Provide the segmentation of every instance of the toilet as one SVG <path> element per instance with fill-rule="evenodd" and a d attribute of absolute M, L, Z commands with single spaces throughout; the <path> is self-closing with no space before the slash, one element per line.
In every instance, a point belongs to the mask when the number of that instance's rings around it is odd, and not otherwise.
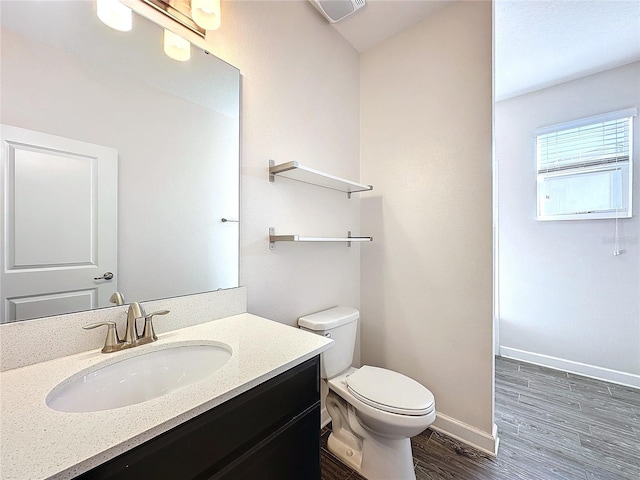
<path fill-rule="evenodd" d="M 369 480 L 415 480 L 410 438 L 424 431 L 435 419 L 435 401 L 431 392 L 418 382 L 397 372 L 372 366 L 352 367 L 359 313 L 356 309 L 345 307 L 337 307 L 298 318 L 298 326 L 302 329 L 334 339 L 334 346 L 321 355 L 321 376 L 327 383 L 329 391 L 326 401 L 326 406 L 332 421 L 332 432 L 328 440 L 328 449 L 347 465 Z"/>

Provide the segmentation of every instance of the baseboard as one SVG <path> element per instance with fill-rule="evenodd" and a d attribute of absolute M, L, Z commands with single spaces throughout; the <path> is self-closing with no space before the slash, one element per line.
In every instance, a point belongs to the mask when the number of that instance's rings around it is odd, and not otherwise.
<path fill-rule="evenodd" d="M 436 419 L 430 428 L 453 438 L 495 457 L 498 451 L 499 441 L 497 434 L 497 427 L 494 423 L 491 435 L 485 432 L 441 413 L 437 413 Z"/>
<path fill-rule="evenodd" d="M 501 356 L 531 363 L 550 368 L 564 371 L 596 379 L 636 388 L 640 388 L 640 375 L 633 374 L 568 360 L 550 356 L 521 350 L 509 347 L 505 347 L 501 346 L 499 351 Z"/>

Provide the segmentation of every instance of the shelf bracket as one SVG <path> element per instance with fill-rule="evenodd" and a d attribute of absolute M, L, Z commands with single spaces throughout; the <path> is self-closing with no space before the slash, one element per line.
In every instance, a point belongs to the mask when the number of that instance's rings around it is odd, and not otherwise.
<path fill-rule="evenodd" d="M 269 248 L 270 250 L 274 250 L 275 248 L 275 242 L 273 239 L 273 238 L 275 235 L 275 229 L 274 227 L 270 227 L 269 230 Z M 274 180 L 269 180 L 272 181 Z"/>
<path fill-rule="evenodd" d="M 275 180 L 275 174 L 270 171 L 269 176 L 269 182 L 272 182 L 272 184 Z M 275 161 L 273 160 L 269 160 L 269 165 L 270 169 L 275 166 Z"/>

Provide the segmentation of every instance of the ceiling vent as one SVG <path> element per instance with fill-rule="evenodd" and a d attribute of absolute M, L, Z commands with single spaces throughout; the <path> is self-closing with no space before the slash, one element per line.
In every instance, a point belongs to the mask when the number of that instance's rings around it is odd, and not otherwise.
<path fill-rule="evenodd" d="M 359 9 L 366 5 L 366 0 L 309 0 L 330 23 L 336 23 L 352 14 Z"/>

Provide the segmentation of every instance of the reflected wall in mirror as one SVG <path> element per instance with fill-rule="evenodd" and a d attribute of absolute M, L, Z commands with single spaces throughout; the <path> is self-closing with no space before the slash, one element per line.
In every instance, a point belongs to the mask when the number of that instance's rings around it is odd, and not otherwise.
<path fill-rule="evenodd" d="M 239 211 L 239 70 L 195 47 L 190 62 L 178 62 L 165 56 L 162 49 L 162 28 L 136 14 L 132 31 L 120 32 L 108 28 L 96 18 L 94 1 L 0 1 L 2 69 L 0 73 L 2 137 L 2 259 L 0 283 L 2 323 L 107 306 L 114 291 L 123 293 L 126 302 L 150 300 L 238 286 L 239 222 L 222 222 L 223 218 L 238 220 Z M 104 148 L 115 155 L 113 186 L 103 188 L 96 175 L 106 170 L 93 148 Z M 85 279 L 85 286 L 75 287 L 69 282 L 70 272 Z M 99 261 L 106 250 L 113 250 L 113 260 Z M 110 188 L 114 191 L 110 201 L 99 196 Z M 104 234 L 112 234 L 114 240 L 100 240 Z M 111 271 L 113 279 L 98 278 Z M 99 214 L 109 220 L 100 224 Z M 62 276 L 52 281 L 54 273 Z"/>

